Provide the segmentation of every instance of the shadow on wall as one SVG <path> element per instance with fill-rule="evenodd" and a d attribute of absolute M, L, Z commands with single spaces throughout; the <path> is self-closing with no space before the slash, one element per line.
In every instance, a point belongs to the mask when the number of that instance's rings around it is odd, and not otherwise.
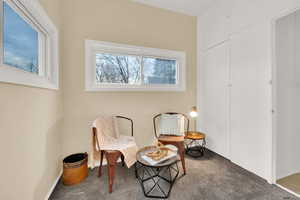
<path fill-rule="evenodd" d="M 46 196 L 53 185 L 56 179 L 60 173 L 62 169 L 62 138 L 61 133 L 63 121 L 62 119 L 58 121 L 47 131 L 43 145 L 44 143 L 44 149 L 39 150 L 45 154 L 41 155 L 39 163 L 36 164 L 41 165 L 42 165 L 44 169 L 42 173 L 42 175 L 38 183 L 34 193 L 34 200 L 40 200 L 45 199 Z"/>

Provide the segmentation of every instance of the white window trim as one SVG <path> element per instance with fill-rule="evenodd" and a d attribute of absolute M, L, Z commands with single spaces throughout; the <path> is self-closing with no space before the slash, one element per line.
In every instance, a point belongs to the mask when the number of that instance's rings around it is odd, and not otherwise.
<path fill-rule="evenodd" d="M 179 51 L 174 51 L 162 49 L 151 48 L 136 46 L 106 42 L 102 41 L 86 40 L 85 43 L 85 90 L 88 91 L 185 91 L 186 87 L 186 56 L 185 52 Z M 158 57 L 168 59 L 175 59 L 177 62 L 177 84 L 173 85 L 161 84 L 150 84 L 148 85 L 144 84 L 140 85 L 118 84 L 102 84 L 96 83 L 96 57 L 95 57 L 97 53 L 107 53 L 132 55 L 150 57 Z"/>
<path fill-rule="evenodd" d="M 56 27 L 46 13 L 40 4 L 37 0 L 0 0 L 0 1 L 5 1 L 16 6 L 24 13 L 30 18 L 34 20 L 43 29 L 45 36 L 46 50 L 45 55 L 42 61 L 43 63 L 41 70 L 41 74 L 39 75 L 35 74 L 13 67 L 3 64 L 3 49 L 2 32 L 0 32 L 0 70 L 0 82 L 19 84 L 29 86 L 58 90 L 59 88 L 59 44 L 58 31 Z M 4 16 L 0 16 L 0 25 L 2 28 L 2 17 Z"/>

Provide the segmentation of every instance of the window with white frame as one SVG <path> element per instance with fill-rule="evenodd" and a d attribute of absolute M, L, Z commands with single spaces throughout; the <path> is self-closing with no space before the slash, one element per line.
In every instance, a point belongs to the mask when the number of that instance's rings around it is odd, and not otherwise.
<path fill-rule="evenodd" d="M 130 90 L 145 91 L 185 91 L 185 54 L 184 52 L 150 48 L 97 41 L 86 40 L 86 91 L 106 91 L 113 90 L 126 91 Z"/>
<path fill-rule="evenodd" d="M 40 5 L 38 1 L 16 0 L 0 0 L 0 24 L 1 28 L 0 35 L 0 81 L 52 89 L 58 89 L 58 33 L 56 28 Z"/>

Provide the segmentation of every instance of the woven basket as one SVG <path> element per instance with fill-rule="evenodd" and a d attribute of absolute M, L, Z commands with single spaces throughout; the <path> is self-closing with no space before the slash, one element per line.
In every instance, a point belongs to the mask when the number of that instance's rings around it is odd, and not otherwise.
<path fill-rule="evenodd" d="M 87 177 L 88 173 L 88 165 L 87 167 L 88 159 L 88 154 L 86 153 L 80 153 L 76 154 L 73 154 L 67 157 L 63 160 L 63 181 L 64 185 L 72 185 L 77 184 L 81 182 Z"/>

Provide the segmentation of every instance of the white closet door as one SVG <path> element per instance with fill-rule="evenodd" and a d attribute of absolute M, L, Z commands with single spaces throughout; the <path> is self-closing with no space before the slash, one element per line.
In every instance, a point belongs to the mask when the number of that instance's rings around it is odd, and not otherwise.
<path fill-rule="evenodd" d="M 228 45 L 225 43 L 207 51 L 200 58 L 199 79 L 199 111 L 200 113 L 198 122 L 198 129 L 203 132 L 207 134 L 207 144 L 208 148 L 225 157 L 229 158 L 228 149 L 228 110 L 229 106 L 228 101 L 228 77 L 229 73 L 228 56 Z"/>
<path fill-rule="evenodd" d="M 271 52 L 270 33 L 271 28 L 269 24 L 253 27 L 238 34 L 231 37 L 230 46 L 231 80 L 232 86 L 230 92 L 230 155 L 231 161 L 241 166 L 246 169 L 251 171 L 266 179 L 270 180 L 271 174 L 271 96 L 271 86 L 269 81 L 271 80 Z"/>

